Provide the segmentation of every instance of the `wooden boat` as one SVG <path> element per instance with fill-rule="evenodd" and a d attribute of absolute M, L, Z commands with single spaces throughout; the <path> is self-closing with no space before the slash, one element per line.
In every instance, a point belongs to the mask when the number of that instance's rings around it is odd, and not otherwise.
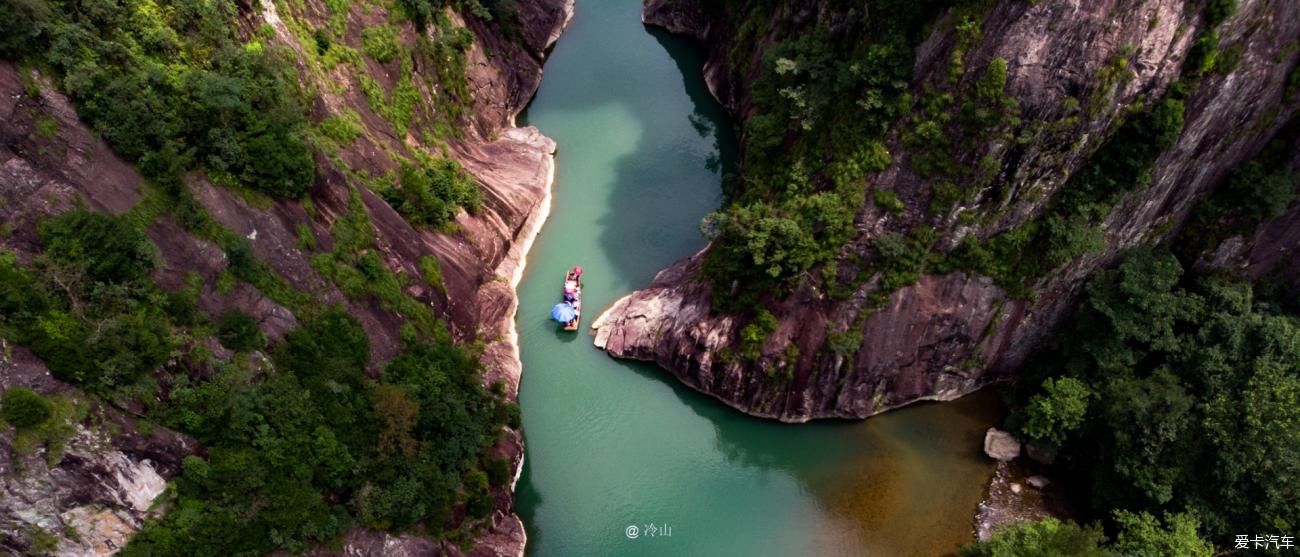
<path fill-rule="evenodd" d="M 576 288 L 574 293 L 575 301 L 571 303 L 575 308 L 575 317 L 569 322 L 563 325 L 564 331 L 577 331 L 580 325 L 581 320 L 582 288 L 582 279 L 580 274 L 575 275 L 574 271 L 567 271 L 565 278 L 565 283 L 573 279 L 576 283 Z"/>

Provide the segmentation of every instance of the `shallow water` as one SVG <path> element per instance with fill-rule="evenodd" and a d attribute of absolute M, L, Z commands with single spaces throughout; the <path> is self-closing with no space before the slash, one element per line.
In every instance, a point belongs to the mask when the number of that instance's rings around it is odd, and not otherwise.
<path fill-rule="evenodd" d="M 528 530 L 528 554 L 541 556 L 658 555 L 921 555 L 949 552 L 972 537 L 971 519 L 992 466 L 980 454 L 981 432 L 998 418 L 994 398 L 981 394 L 955 403 L 920 405 L 864 421 L 790 425 L 749 418 L 685 387 L 653 365 L 613 360 L 593 347 L 587 329 L 600 310 L 631 290 L 648 284 L 656 271 L 704 246 L 697 222 L 720 204 L 720 176 L 734 158 L 735 141 L 729 124 L 699 78 L 702 55 L 689 41 L 644 27 L 639 20 L 640 0 L 579 0 L 576 16 L 549 59 L 539 94 L 522 118 L 558 141 L 559 151 L 553 210 L 534 246 L 520 290 L 519 332 L 524 369 L 520 396 L 528 452 L 516 503 Z M 575 263 L 586 267 L 583 328 L 579 333 L 563 333 L 548 319 L 550 307 L 558 301 L 564 270 Z M 647 531 L 670 526 L 671 536 Z M 627 535 L 632 524 L 640 530 L 635 540 Z"/>

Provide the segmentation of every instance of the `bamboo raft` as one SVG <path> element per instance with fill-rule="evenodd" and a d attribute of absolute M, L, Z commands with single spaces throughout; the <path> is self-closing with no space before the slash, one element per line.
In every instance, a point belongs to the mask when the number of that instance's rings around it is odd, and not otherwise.
<path fill-rule="evenodd" d="M 580 328 L 581 316 L 582 282 L 581 275 L 574 277 L 571 272 L 566 272 L 565 281 L 574 280 L 577 284 L 574 294 L 575 300 L 572 304 L 575 308 L 575 317 L 569 322 L 563 325 L 564 331 L 576 331 Z"/>

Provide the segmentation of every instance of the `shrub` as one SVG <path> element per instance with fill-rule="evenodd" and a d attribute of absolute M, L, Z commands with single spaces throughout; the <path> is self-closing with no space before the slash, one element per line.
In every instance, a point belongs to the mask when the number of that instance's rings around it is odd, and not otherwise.
<path fill-rule="evenodd" d="M 755 318 L 740 331 L 740 354 L 748 360 L 756 360 L 762 356 L 762 349 L 768 337 L 776 330 L 778 323 L 774 315 L 765 309 L 760 309 Z"/>
<path fill-rule="evenodd" d="M 933 182 L 931 187 L 932 197 L 929 208 L 932 213 L 942 213 L 948 211 L 956 204 L 961 201 L 964 196 L 963 190 L 950 181 L 944 180 L 938 180 Z"/>
<path fill-rule="evenodd" d="M 1209 0 L 1205 6 L 1203 14 L 1207 28 L 1213 29 L 1230 17 L 1235 13 L 1237 0 Z"/>
<path fill-rule="evenodd" d="M 904 205 L 897 195 L 894 191 L 877 187 L 873 189 L 873 199 L 876 205 L 895 215 L 900 215 L 904 209 Z"/>
<path fill-rule="evenodd" d="M 329 50 L 331 46 L 331 41 L 328 32 L 323 28 L 317 28 L 313 30 L 313 39 L 316 47 L 316 51 L 319 56 L 324 56 Z"/>
<path fill-rule="evenodd" d="M 363 49 L 366 54 L 380 63 L 387 63 L 392 61 L 401 50 L 398 29 L 390 25 L 378 25 L 363 29 L 361 35 Z"/>
<path fill-rule="evenodd" d="M 279 363 L 290 369 L 300 370 L 323 380 L 334 378 L 341 381 L 366 365 L 369 358 L 369 340 L 364 330 L 356 319 L 340 308 L 330 308 L 317 317 L 302 324 L 299 328 L 289 332 L 276 351 Z M 358 378 L 345 380 L 354 383 Z"/>
<path fill-rule="evenodd" d="M 343 114 L 328 117 L 321 121 L 318 127 L 321 134 L 342 146 L 349 145 L 362 135 L 362 126 L 359 114 L 348 108 Z"/>
<path fill-rule="evenodd" d="M 1054 518 L 1049 518 L 1038 521 L 1018 523 L 998 532 L 987 541 L 973 543 L 964 547 L 958 552 L 961 557 L 1008 557 L 1034 555 L 1045 556 L 1097 557 L 1108 557 L 1108 552 L 1101 547 L 1106 539 L 1100 528 L 1093 526 L 1081 526 L 1071 521 L 1062 522 Z"/>
<path fill-rule="evenodd" d="M 1199 522 L 1193 515 L 1182 513 L 1164 515 L 1163 521 L 1146 512 L 1134 513 L 1123 511 L 1116 511 L 1113 516 L 1119 531 L 1111 547 L 1114 554 L 1129 557 L 1210 557 L 1215 554 L 1214 545 L 1201 538 L 1198 532 Z"/>
<path fill-rule="evenodd" d="M 0 416 L 8 423 L 19 429 L 28 429 L 42 424 L 52 416 L 53 410 L 51 403 L 39 394 L 29 389 L 20 387 L 14 387 L 5 391 L 0 402 Z"/>
<path fill-rule="evenodd" d="M 238 309 L 230 309 L 223 313 L 218 324 L 217 337 L 223 346 L 237 352 L 242 352 L 261 349 L 266 346 L 266 340 L 256 320 L 246 313 Z"/>
<path fill-rule="evenodd" d="M 473 212 L 480 208 L 481 196 L 477 182 L 471 177 L 454 161 L 447 159 L 440 159 L 417 166 L 403 164 L 400 171 L 397 185 L 381 192 L 381 196 L 410 223 L 415 226 L 439 227 L 453 221 L 460 208 Z"/>
<path fill-rule="evenodd" d="M 495 487 L 502 487 L 508 485 L 512 478 L 508 460 L 497 457 L 493 457 L 488 459 L 485 466 L 485 470 L 490 484 Z"/>
<path fill-rule="evenodd" d="M 419 266 L 422 276 L 427 284 L 441 292 L 446 292 L 446 288 L 443 275 L 440 267 L 439 260 L 434 256 L 422 256 L 419 260 Z"/>
<path fill-rule="evenodd" d="M 768 204 L 756 203 L 751 205 L 733 206 L 715 217 L 716 235 L 713 245 L 705 259 L 704 270 L 713 283 L 714 303 L 737 309 L 752 307 L 761 295 L 778 292 L 792 279 L 829 255 L 820 249 L 811 229 L 803 225 L 799 216 L 776 210 Z M 731 296 L 734 283 L 737 291 Z"/>
<path fill-rule="evenodd" d="M 850 330 L 842 332 L 827 332 L 826 348 L 838 355 L 846 356 L 857 352 L 863 341 L 863 336 L 861 332 L 855 328 L 851 328 Z"/>
<path fill-rule="evenodd" d="M 296 130 L 281 129 L 257 135 L 248 140 L 245 147 L 250 161 L 244 168 L 243 177 L 257 189 L 275 197 L 288 198 L 299 198 L 309 190 L 315 178 L 315 165 L 300 132 Z"/>

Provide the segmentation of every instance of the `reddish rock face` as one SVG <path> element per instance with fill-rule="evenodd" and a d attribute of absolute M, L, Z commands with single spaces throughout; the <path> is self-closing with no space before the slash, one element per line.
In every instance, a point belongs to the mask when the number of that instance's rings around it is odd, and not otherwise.
<path fill-rule="evenodd" d="M 1243 1 L 1219 30 L 1221 44 L 1241 45 L 1242 59 L 1229 73 L 1202 76 L 1189 96 L 1182 133 L 1153 165 L 1150 183 L 1125 195 L 1105 222 L 1105 249 L 1066 265 L 1034 284 L 1027 299 L 1014 299 L 987 278 L 960 273 L 927 276 L 894 292 L 880 307 L 869 307 L 868 296 L 877 286 L 874 278 L 846 300 L 834 300 L 812 285 L 766 303 L 780 323 L 755 362 L 733 357 L 743 321 L 709 310 L 712 292 L 699 273 L 701 254 L 667 268 L 647 287 L 619 301 L 595 322 L 597 344 L 614 356 L 655 361 L 691 386 L 754 415 L 795 422 L 828 417 L 861 418 L 918 400 L 948 400 L 1011 377 L 1038 343 L 1070 310 L 1085 280 L 1127 248 L 1169 238 L 1185 220 L 1194 202 L 1212 190 L 1232 167 L 1253 157 L 1296 112 L 1300 99 L 1283 97 L 1297 55 L 1285 48 L 1300 36 L 1300 12 L 1275 3 Z M 999 168 L 1000 199 L 979 198 L 936 221 L 927 212 L 930 182 L 910 169 L 910 151 L 894 134 L 887 140 L 894 164 L 868 181 L 889 186 L 905 204 L 896 216 L 867 203 L 857 217 L 858 235 L 843 251 L 871 262 L 873 236 L 925 223 L 940 231 L 939 250 L 950 250 L 966 235 L 984 238 L 1029 222 L 1116 127 L 1120 113 L 1146 96 L 1161 94 L 1178 75 L 1197 31 L 1202 27 L 1201 3 L 1176 0 L 1110 0 L 1095 2 L 999 2 L 986 13 L 981 40 L 968 51 L 967 65 L 980 67 L 996 56 L 1008 61 L 1007 93 L 1019 100 L 1023 122 L 1017 133 L 1067 117 L 1067 95 L 1088 100 L 1098 87 L 1096 76 L 1113 54 L 1128 45 L 1134 49 L 1131 77 L 1091 106 L 1066 136 L 1035 135 L 1036 140 L 990 152 Z M 645 0 L 644 21 L 702 39 L 711 53 L 703 73 L 716 97 L 739 119 L 752 116 L 746 83 L 734 81 L 726 57 L 746 2 L 735 10 L 695 0 Z M 1300 209 L 1223 249 L 1222 258 L 1257 275 L 1277 267 L 1297 278 L 1300 267 L 1286 255 L 1300 243 Z M 943 73 L 955 42 L 950 26 L 941 23 L 917 51 L 913 83 L 914 95 L 931 75 Z M 830 2 L 784 5 L 760 29 L 779 30 L 797 20 L 830 16 Z M 826 348 L 827 331 L 862 335 L 857 349 L 838 354 Z M 963 210 L 996 216 L 971 225 L 954 225 L 954 217 Z M 745 68 L 752 68 L 763 52 L 755 52 Z M 974 152 L 956 155 L 974 160 Z"/>

